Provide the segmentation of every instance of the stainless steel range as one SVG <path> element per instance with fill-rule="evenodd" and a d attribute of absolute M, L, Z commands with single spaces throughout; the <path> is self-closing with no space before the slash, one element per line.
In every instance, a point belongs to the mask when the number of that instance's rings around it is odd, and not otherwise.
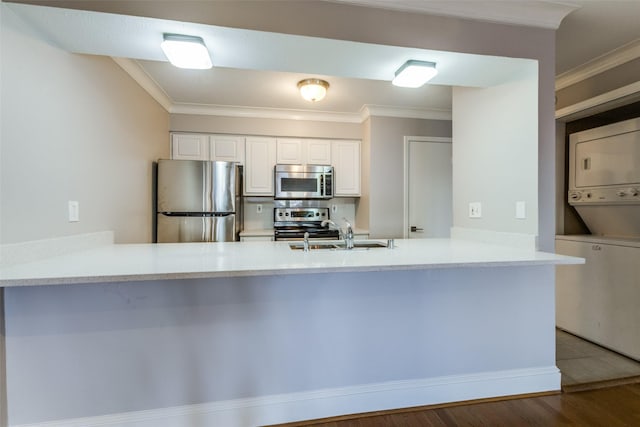
<path fill-rule="evenodd" d="M 322 221 L 329 219 L 329 208 L 287 207 L 282 207 L 278 208 L 274 208 L 274 230 L 275 240 L 303 240 L 305 232 L 309 233 L 309 239 L 335 240 L 339 240 L 339 231 L 321 226 Z"/>

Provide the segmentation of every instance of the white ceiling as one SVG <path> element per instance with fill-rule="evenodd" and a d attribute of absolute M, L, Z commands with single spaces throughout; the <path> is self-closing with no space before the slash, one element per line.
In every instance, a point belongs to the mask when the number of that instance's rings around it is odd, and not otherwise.
<path fill-rule="evenodd" d="M 569 14 L 562 22 L 556 34 L 556 75 L 566 73 L 608 53 L 618 48 L 634 42 L 640 42 L 640 0 L 571 0 L 582 6 Z"/>
<path fill-rule="evenodd" d="M 292 111 L 325 111 L 359 115 L 364 106 L 420 111 L 427 116 L 451 110 L 451 85 L 488 86 L 519 72 L 530 61 L 375 45 L 236 29 L 166 20 L 8 3 L 3 3 L 33 27 L 49 42 L 71 52 L 129 58 L 128 68 L 137 67 L 140 75 L 173 105 L 188 105 L 204 107 L 253 108 Z M 515 21 L 523 10 L 540 9 L 540 4 L 568 8 L 567 3 L 532 1 L 501 2 L 496 1 L 354 0 L 333 0 L 373 6 L 430 13 L 446 14 L 443 8 L 449 5 L 453 15 L 462 16 L 473 8 L 473 16 L 479 18 L 477 5 L 484 4 L 485 19 Z M 180 70 L 167 63 L 159 47 L 164 32 L 192 34 L 202 36 L 213 55 L 214 68 L 210 70 Z M 407 59 L 420 59 L 437 62 L 439 74 L 431 83 L 417 90 L 393 87 L 390 82 L 396 69 Z M 324 78 L 332 84 L 327 98 L 320 103 L 311 104 L 301 99 L 296 90 L 297 81 L 311 76 Z M 573 68 L 590 55 L 588 49 L 578 49 L 568 42 L 572 53 L 558 65 Z M 529 17 L 538 15 L 539 26 L 554 26 L 567 11 L 563 9 L 552 14 L 528 13 Z M 609 41 L 597 43 L 597 56 L 604 49 L 610 49 L 611 43 L 622 43 L 635 33 L 620 31 L 620 37 L 599 37 Z M 565 19 L 572 31 L 582 31 L 581 23 L 593 17 L 589 12 L 569 21 L 577 11 Z M 640 5 L 640 1 L 623 2 L 621 9 L 628 13 Z M 561 25 L 558 34 L 558 48 L 569 37 Z M 606 3 L 612 2 L 574 2 L 581 3 Z M 608 30 L 602 34 L 617 33 Z M 634 27 L 636 35 L 640 26 Z M 606 15 L 601 9 L 597 12 Z"/>

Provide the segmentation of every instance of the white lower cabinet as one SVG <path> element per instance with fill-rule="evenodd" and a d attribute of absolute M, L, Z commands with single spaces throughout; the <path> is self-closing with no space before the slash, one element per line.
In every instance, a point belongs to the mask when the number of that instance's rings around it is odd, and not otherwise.
<path fill-rule="evenodd" d="M 334 196 L 360 196 L 361 190 L 361 156 L 360 141 L 354 140 L 337 140 L 331 142 L 331 157 L 334 168 Z"/>
<path fill-rule="evenodd" d="M 274 196 L 274 167 L 276 163 L 276 139 L 269 137 L 246 137 L 245 146 L 246 151 L 245 156 L 244 181 L 244 195 L 251 196 Z"/>
<path fill-rule="evenodd" d="M 586 258 L 586 265 L 558 266 L 556 272 L 556 322 L 557 326 L 570 332 L 640 361 L 640 245 L 623 241 L 587 238 L 581 241 L 574 238 L 570 240 L 559 237 L 556 240 L 556 253 Z"/>

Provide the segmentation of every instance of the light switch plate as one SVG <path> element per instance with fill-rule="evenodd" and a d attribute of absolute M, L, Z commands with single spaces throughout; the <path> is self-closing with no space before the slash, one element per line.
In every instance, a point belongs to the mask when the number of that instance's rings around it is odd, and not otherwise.
<path fill-rule="evenodd" d="M 259 214 L 263 212 L 263 206 L 261 204 L 257 204 L 256 207 L 256 212 Z"/>
<path fill-rule="evenodd" d="M 337 205 L 333 204 L 332 206 L 331 204 L 331 211 L 332 213 L 336 213 L 338 209 L 337 210 Z"/>
<path fill-rule="evenodd" d="M 481 218 L 482 216 L 481 207 L 481 203 L 479 202 L 472 202 L 470 203 L 469 204 L 469 217 L 472 218 Z"/>
<path fill-rule="evenodd" d="M 515 218 L 518 219 L 526 219 L 526 206 L 525 201 L 516 201 L 515 206 Z"/>
<path fill-rule="evenodd" d="M 79 222 L 79 202 L 77 201 L 68 201 L 68 221 L 71 222 Z"/>

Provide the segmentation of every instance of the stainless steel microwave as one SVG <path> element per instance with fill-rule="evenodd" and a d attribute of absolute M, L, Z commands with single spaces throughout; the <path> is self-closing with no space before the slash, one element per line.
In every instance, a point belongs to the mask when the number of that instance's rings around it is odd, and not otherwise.
<path fill-rule="evenodd" d="M 333 197 L 333 167 L 326 165 L 299 165 L 279 164 L 275 166 L 275 199 L 329 199 Z"/>

